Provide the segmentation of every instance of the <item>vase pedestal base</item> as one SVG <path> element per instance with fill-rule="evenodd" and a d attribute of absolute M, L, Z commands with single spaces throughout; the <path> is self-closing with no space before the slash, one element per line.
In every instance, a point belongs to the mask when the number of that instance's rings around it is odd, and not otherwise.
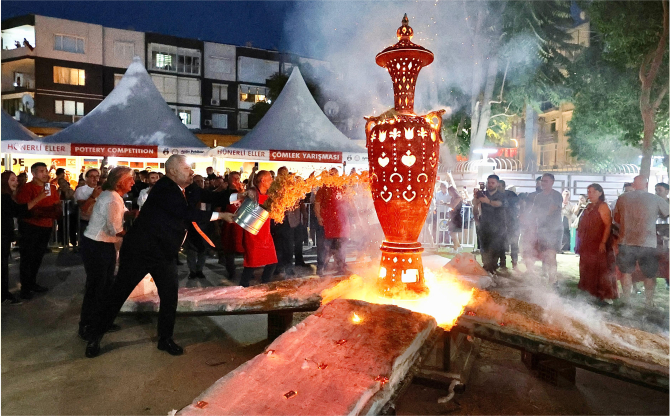
<path fill-rule="evenodd" d="M 381 294 L 386 297 L 419 298 L 428 295 L 429 289 L 425 284 L 422 257 L 423 248 L 420 243 L 396 243 L 384 241 L 381 247 L 382 255 L 378 279 L 378 288 Z"/>

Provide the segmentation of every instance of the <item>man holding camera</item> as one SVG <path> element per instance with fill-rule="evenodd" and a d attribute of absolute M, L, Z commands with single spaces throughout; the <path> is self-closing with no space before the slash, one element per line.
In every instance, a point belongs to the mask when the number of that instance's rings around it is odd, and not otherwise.
<path fill-rule="evenodd" d="M 495 274 L 498 266 L 498 259 L 505 256 L 506 231 L 504 206 L 505 204 L 505 194 L 498 189 L 499 183 L 499 177 L 496 175 L 491 175 L 487 177 L 486 191 L 475 189 L 473 203 L 474 218 L 478 219 L 478 226 L 477 228 L 480 240 L 482 255 L 483 268 L 490 273 Z"/>
<path fill-rule="evenodd" d="M 48 195 L 30 210 L 30 215 L 22 220 L 20 243 L 20 275 L 21 287 L 20 296 L 24 299 L 29 299 L 33 296 L 31 292 L 44 293 L 49 289 L 36 283 L 36 278 L 52 232 L 53 220 L 61 218 L 62 210 L 59 194 L 57 188 L 49 182 L 49 172 L 45 163 L 37 162 L 31 166 L 31 172 L 33 176 L 33 180 L 22 187 L 15 198 L 19 204 L 27 203 L 43 192 Z"/>

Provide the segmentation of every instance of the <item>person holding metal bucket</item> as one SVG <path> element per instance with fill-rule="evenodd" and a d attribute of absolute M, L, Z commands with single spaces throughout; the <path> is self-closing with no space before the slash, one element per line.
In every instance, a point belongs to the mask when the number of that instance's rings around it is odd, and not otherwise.
<path fill-rule="evenodd" d="M 212 246 L 211 242 L 196 223 L 222 219 L 229 222 L 233 221 L 233 214 L 208 211 L 202 211 L 199 206 L 191 205 L 184 190 L 193 182 L 194 172 L 183 155 L 171 155 L 165 163 L 166 175 L 155 184 L 132 227 L 125 236 L 120 252 L 118 273 L 103 303 L 96 308 L 93 321 L 90 326 L 89 339 L 85 354 L 89 359 L 100 354 L 100 341 L 111 325 L 123 304 L 135 287 L 147 274 L 151 274 L 157 287 L 160 303 L 158 322 L 158 348 L 172 355 L 182 355 L 183 349 L 172 340 L 178 299 L 178 289 L 177 256 L 187 233 L 190 224 L 194 230 Z M 230 194 L 226 192 L 217 193 L 196 188 L 192 200 L 221 205 L 229 200 Z"/>
<path fill-rule="evenodd" d="M 269 213 L 259 205 L 267 201 L 268 197 L 267 193 L 273 180 L 269 171 L 262 170 L 258 172 L 254 178 L 254 187 L 246 192 L 247 198 L 237 212 L 234 221 L 244 229 L 241 250 L 244 254 L 244 267 L 240 282 L 241 286 L 248 287 L 254 271 L 257 268 L 263 267 L 261 282 L 266 283 L 270 281 L 277 264 L 277 258 L 274 244 L 270 231 Z"/>

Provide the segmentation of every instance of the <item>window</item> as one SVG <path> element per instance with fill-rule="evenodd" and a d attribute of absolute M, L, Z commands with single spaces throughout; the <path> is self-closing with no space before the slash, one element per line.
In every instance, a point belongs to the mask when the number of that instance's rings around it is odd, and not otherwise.
<path fill-rule="evenodd" d="M 84 38 L 66 35 L 55 35 L 55 41 L 54 50 L 76 53 L 84 54 Z"/>
<path fill-rule="evenodd" d="M 212 114 L 212 127 L 215 128 L 225 129 L 228 128 L 228 115 L 226 114 Z"/>
<path fill-rule="evenodd" d="M 54 66 L 53 69 L 54 83 L 74 85 L 85 86 L 85 70 L 81 69 L 70 68 Z"/>
<path fill-rule="evenodd" d="M 114 43 L 114 56 L 119 59 L 126 60 L 132 60 L 135 54 L 134 49 L 134 42 L 116 41 Z"/>
<path fill-rule="evenodd" d="M 243 102 L 253 103 L 264 102 L 266 101 L 266 93 L 267 89 L 264 87 L 240 86 L 240 101 Z"/>
<path fill-rule="evenodd" d="M 201 54 L 200 50 L 193 49 L 179 48 L 170 45 L 150 44 L 149 49 L 151 56 L 151 69 L 166 71 L 184 74 L 200 75 L 200 66 Z"/>
<path fill-rule="evenodd" d="M 213 84 L 212 89 L 212 99 L 218 100 L 220 101 L 224 101 L 228 99 L 228 87 L 227 85 L 219 84 Z"/>
<path fill-rule="evenodd" d="M 178 110 L 177 113 L 183 124 L 187 125 L 191 124 L 191 111 L 189 110 Z"/>
<path fill-rule="evenodd" d="M 241 112 L 239 114 L 239 128 L 242 129 L 247 129 L 249 128 L 249 124 L 248 119 L 249 113 L 245 113 Z"/>
<path fill-rule="evenodd" d="M 78 102 L 66 100 L 55 100 L 55 114 L 73 115 L 82 116 L 84 115 L 84 102 Z"/>
<path fill-rule="evenodd" d="M 557 131 L 557 120 L 553 120 L 550 124 L 550 132 L 552 132 L 552 133 Z"/>
<path fill-rule="evenodd" d="M 114 74 L 114 87 L 116 87 L 119 83 L 123 77 L 124 74 Z"/>

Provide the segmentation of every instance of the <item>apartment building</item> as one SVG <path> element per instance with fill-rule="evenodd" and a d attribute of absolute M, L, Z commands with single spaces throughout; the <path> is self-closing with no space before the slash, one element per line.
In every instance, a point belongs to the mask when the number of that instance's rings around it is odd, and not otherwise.
<path fill-rule="evenodd" d="M 117 85 L 134 56 L 140 56 L 161 95 L 189 129 L 210 146 L 231 144 L 250 130 L 249 117 L 251 107 L 256 103 L 267 99 L 267 79 L 278 72 L 288 73 L 295 64 L 308 62 L 315 67 L 328 66 L 324 62 L 269 50 L 216 43 L 155 33 L 116 29 L 93 24 L 36 15 L 27 15 L 2 21 L 2 107 L 13 116 L 18 110 L 52 122 L 75 122 L 95 108 Z"/>

